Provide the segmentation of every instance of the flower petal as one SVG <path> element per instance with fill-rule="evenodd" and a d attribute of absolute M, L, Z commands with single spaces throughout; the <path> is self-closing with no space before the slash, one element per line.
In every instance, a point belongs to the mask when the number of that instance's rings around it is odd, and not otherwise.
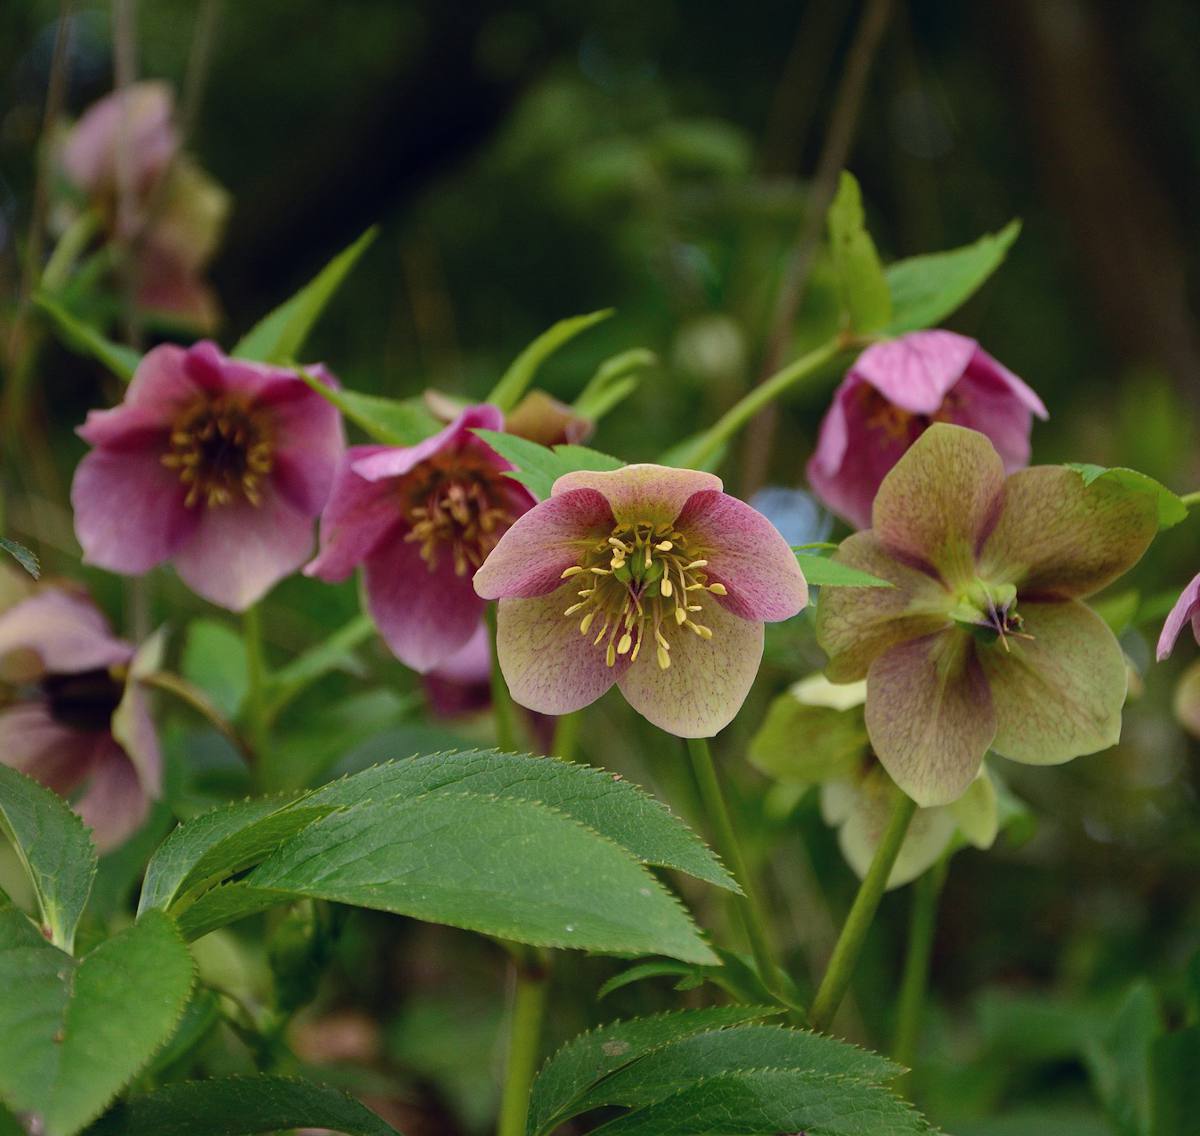
<path fill-rule="evenodd" d="M 608 501 L 601 493 L 591 489 L 580 489 L 555 495 L 541 502 L 525 513 L 506 531 L 475 574 L 474 585 L 476 592 L 486 599 L 540 596 L 559 589 L 563 570 L 578 564 L 583 550 L 610 534 L 615 523 Z"/>
<path fill-rule="evenodd" d="M 436 570 L 432 571 L 421 557 L 419 545 L 405 540 L 405 532 L 398 527 L 366 557 L 364 580 L 370 614 L 394 655 L 412 669 L 424 674 L 445 661 L 468 643 L 482 619 L 485 603 L 475 594 L 469 574 L 456 575 L 450 554 L 443 551 Z"/>
<path fill-rule="evenodd" d="M 763 626 L 760 622 L 745 620 L 714 604 L 705 608 L 703 619 L 712 632 L 712 639 L 704 639 L 680 627 L 671 637 L 670 665 L 665 671 L 659 667 L 653 650 L 644 650 L 617 682 L 630 705 L 656 726 L 679 737 L 711 737 L 730 723 L 742 705 L 757 674 L 763 651 Z"/>
<path fill-rule="evenodd" d="M 1105 478 L 1086 485 L 1078 472 L 1059 466 L 1040 466 L 1016 472 L 1007 480 L 1003 510 L 979 557 L 980 575 L 991 583 L 1013 582 L 1021 595 L 1082 598 L 1098 591 L 1134 565 L 1152 541 L 1158 530 L 1156 503 L 1149 494 L 1131 493 Z"/>
<path fill-rule="evenodd" d="M 316 517 L 328 500 L 345 446 L 344 432 L 339 410 L 302 382 L 293 378 L 290 383 L 279 382 L 265 392 L 261 400 L 271 406 L 276 443 L 271 477 L 285 497 L 300 511 Z M 311 372 L 329 385 L 336 385 L 331 375 L 318 365 Z"/>
<path fill-rule="evenodd" d="M 353 471 L 353 463 L 388 450 L 384 445 L 352 446 L 345 454 L 338 468 L 329 498 L 320 519 L 320 542 L 318 555 L 303 571 L 331 583 L 345 580 L 387 535 L 390 529 L 401 524 L 402 516 L 394 485 L 391 481 L 368 481 Z"/>
<path fill-rule="evenodd" d="M 120 702 L 112 718 L 112 733 L 132 766 L 146 796 L 156 798 L 161 794 L 162 778 L 162 760 L 154 721 L 150 711 L 148 692 L 140 680 L 160 669 L 165 649 L 165 630 L 160 628 L 139 647 L 130 664 L 128 679 Z"/>
<path fill-rule="evenodd" d="M 142 825 L 149 811 L 149 799 L 132 764 L 117 744 L 110 738 L 104 738 L 98 746 L 88 786 L 74 809 L 92 830 L 97 850 L 102 853 L 110 851 L 122 844 Z"/>
<path fill-rule="evenodd" d="M 978 349 L 976 341 L 945 330 L 936 329 L 916 332 L 869 346 L 855 362 L 848 374 L 868 382 L 896 406 L 912 414 L 932 415 L 940 409 L 948 392 L 960 380 Z"/>
<path fill-rule="evenodd" d="M 1110 747 L 1119 741 L 1122 709 L 1127 692 L 1127 669 L 1122 651 L 1113 633 L 1099 616 L 1077 601 L 1049 603 L 1021 603 L 1018 610 L 1024 621 L 1023 632 L 1033 638 L 1008 638 L 1008 651 L 998 642 L 977 650 L 990 687 L 998 726 L 993 748 L 1001 755 L 1027 764 L 1056 764 Z"/>
<path fill-rule="evenodd" d="M 97 733 L 74 730 L 53 720 L 46 702 L 36 701 L 12 706 L 0 713 L 0 762 L 25 774 L 61 795 L 66 796 L 82 782 L 91 769 L 98 741 Z"/>
<path fill-rule="evenodd" d="M 168 421 L 202 394 L 205 388 L 195 382 L 188 370 L 188 359 L 193 352 L 202 347 L 219 354 L 215 344 L 207 343 L 186 349 L 170 344 L 159 345 L 149 350 L 140 361 L 125 392 L 123 405 L 157 413 L 164 421 Z"/>
<path fill-rule="evenodd" d="M 893 583 L 892 588 L 863 588 L 843 587 L 823 589 L 817 607 L 816 626 L 818 642 L 830 657 L 826 675 L 836 684 L 863 679 L 873 658 L 895 644 L 932 633 L 951 625 L 946 612 L 953 601 L 943 585 L 933 576 L 898 562 L 880 543 L 873 532 L 858 532 L 842 542 L 836 555 L 837 561 Z"/>
<path fill-rule="evenodd" d="M 1157 660 L 1161 662 L 1170 655 L 1184 626 L 1190 621 L 1196 640 L 1200 644 L 1200 574 L 1197 574 L 1183 590 L 1167 617 L 1158 641 L 1156 655 Z"/>
<path fill-rule="evenodd" d="M 724 585 L 728 594 L 716 598 L 723 607 L 744 619 L 773 622 L 791 618 L 806 606 L 809 591 L 796 557 L 777 529 L 762 515 L 742 501 L 718 491 L 706 490 L 691 495 L 675 522 L 677 528 L 687 536 L 697 555 L 708 561 L 705 571 L 711 581 Z"/>
<path fill-rule="evenodd" d="M 113 636 L 107 621 L 99 609 L 88 599 L 59 588 L 45 588 L 0 615 L 0 657 L 16 650 L 29 650 L 37 655 L 45 672 L 63 674 L 79 673 L 127 663 L 135 652 L 130 644 Z"/>
<path fill-rule="evenodd" d="M 962 797 L 951 804 L 948 808 L 964 838 L 977 848 L 988 849 L 994 844 L 998 831 L 999 817 L 996 787 L 989 774 L 985 763 L 979 774 Z"/>
<path fill-rule="evenodd" d="M 996 713 L 969 634 L 956 629 L 894 645 L 870 665 L 865 718 L 873 749 L 897 785 L 923 808 L 950 803 L 960 797 L 973 781 L 996 732 Z"/>
<path fill-rule="evenodd" d="M 355 463 L 354 471 L 360 476 L 373 481 L 402 475 L 409 472 L 420 463 L 443 451 L 466 447 L 485 452 L 493 457 L 497 470 L 508 470 L 513 467 L 472 432 L 476 427 L 496 431 L 503 430 L 503 416 L 497 408 L 487 404 L 468 407 L 451 423 L 438 433 L 411 447 L 388 447 L 382 452 Z"/>
<path fill-rule="evenodd" d="M 554 592 L 529 598 L 502 598 L 498 604 L 497 645 L 500 666 L 513 699 L 524 707 L 541 713 L 559 715 L 575 711 L 595 701 L 611 687 L 627 663 L 622 656 L 612 669 L 605 664 L 605 652 L 579 631 L 578 620 L 562 614 L 575 600 L 575 584 L 569 580 Z"/>
<path fill-rule="evenodd" d="M 989 440 L 981 433 L 937 422 L 926 430 L 883 480 L 873 506 L 873 526 L 876 536 L 891 552 L 912 563 L 933 566 L 950 586 L 964 584 L 974 578 L 975 553 L 995 523 L 1003 498 L 1005 472 L 1002 461 Z"/>
<path fill-rule="evenodd" d="M 705 490 L 721 491 L 724 485 L 717 476 L 706 472 L 647 464 L 634 464 L 612 471 L 575 471 L 558 478 L 552 488 L 552 495 L 558 496 L 572 490 L 584 488 L 597 490 L 605 496 L 617 521 L 624 523 L 650 522 L 668 524 L 675 520 L 692 494 Z"/>

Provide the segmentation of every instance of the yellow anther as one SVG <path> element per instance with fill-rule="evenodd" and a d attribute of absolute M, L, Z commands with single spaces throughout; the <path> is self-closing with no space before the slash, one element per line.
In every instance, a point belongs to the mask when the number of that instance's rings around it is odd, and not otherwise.
<path fill-rule="evenodd" d="M 572 605 L 565 610 L 563 614 L 567 616 L 572 615 L 586 606 L 586 602 L 579 602 Z"/>
<path fill-rule="evenodd" d="M 629 652 L 632 645 L 632 635 L 627 631 L 622 636 L 618 642 L 616 650 L 619 655 L 624 655 Z"/>
<path fill-rule="evenodd" d="M 686 625 L 690 629 L 702 639 L 706 640 L 710 640 L 713 634 L 710 628 L 695 623 L 689 620 Z"/>
<path fill-rule="evenodd" d="M 606 665 L 610 668 L 614 666 L 616 659 L 616 652 L 612 643 L 610 640 L 606 650 Z"/>
<path fill-rule="evenodd" d="M 687 610 L 692 610 L 681 606 L 676 608 L 674 614 L 675 622 L 678 624 L 683 624 L 687 619 Z M 699 608 L 694 609 L 699 611 Z"/>
<path fill-rule="evenodd" d="M 723 584 L 716 583 L 708 585 L 707 590 L 713 594 L 720 596 L 727 595 L 727 590 Z"/>
<path fill-rule="evenodd" d="M 586 635 L 595 617 L 595 612 L 594 610 L 587 613 L 580 621 L 579 628 L 581 634 Z"/>
<path fill-rule="evenodd" d="M 657 649 L 657 662 L 660 669 L 665 670 L 670 667 L 670 657 L 667 649 L 660 645 Z"/>
<path fill-rule="evenodd" d="M 669 577 L 664 577 L 660 584 L 660 590 L 663 597 L 669 598 L 673 592 L 673 586 Z"/>
<path fill-rule="evenodd" d="M 693 569 L 706 567 L 709 562 L 705 559 L 698 559 L 690 562 L 684 566 L 685 571 Z"/>
<path fill-rule="evenodd" d="M 671 550 L 674 546 L 672 541 L 668 540 L 662 540 L 654 546 L 656 550 L 665 552 Z"/>
<path fill-rule="evenodd" d="M 574 565 L 564 570 L 561 574 L 560 579 L 566 579 L 584 572 L 584 568 L 578 565 Z"/>

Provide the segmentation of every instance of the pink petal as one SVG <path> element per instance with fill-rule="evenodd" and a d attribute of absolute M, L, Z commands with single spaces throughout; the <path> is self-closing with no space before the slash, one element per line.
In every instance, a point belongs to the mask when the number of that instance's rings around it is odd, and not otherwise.
<path fill-rule="evenodd" d="M 87 599 L 57 588 L 46 588 L 0 615 L 0 656 L 21 648 L 38 654 L 45 672 L 65 674 L 76 673 L 126 664 L 134 653 L 131 645 L 113 636 L 104 615 Z"/>
<path fill-rule="evenodd" d="M 196 352 L 203 349 L 219 353 L 214 344 L 195 344 L 190 350 L 167 344 L 154 347 L 143 356 L 126 390 L 123 404 L 158 414 L 165 423 L 194 402 L 205 390 L 194 381 L 189 371 L 189 359 Z"/>
<path fill-rule="evenodd" d="M 98 851 L 107 852 L 124 843 L 144 822 L 149 810 L 149 799 L 133 766 L 118 745 L 110 739 L 106 739 L 97 748 L 94 764 L 87 789 L 75 806 L 75 810 L 90 828 Z"/>
<path fill-rule="evenodd" d="M 965 373 L 978 348 L 974 340 L 943 330 L 926 330 L 871 345 L 858 358 L 848 374 L 870 383 L 893 404 L 910 413 L 932 415 L 939 410 L 947 394 Z"/>
<path fill-rule="evenodd" d="M 560 587 L 563 570 L 577 564 L 586 548 L 607 537 L 616 525 L 607 498 L 593 489 L 579 489 L 555 495 L 536 505 L 517 520 L 503 535 L 475 575 L 474 590 L 485 599 L 540 596 Z"/>
<path fill-rule="evenodd" d="M 625 523 L 647 522 L 668 524 L 674 521 L 691 495 L 704 490 L 722 490 L 721 478 L 706 472 L 647 464 L 633 464 L 614 471 L 576 471 L 563 475 L 552 486 L 552 495 L 557 496 L 576 489 L 595 489 L 605 496 L 617 521 Z"/>
<path fill-rule="evenodd" d="M 612 686 L 627 663 L 623 656 L 612 669 L 605 664 L 605 652 L 579 631 L 578 618 L 562 614 L 575 600 L 575 586 L 570 580 L 554 592 L 529 598 L 503 598 L 498 605 L 497 643 L 500 666 L 512 697 L 521 705 L 540 713 L 558 715 L 573 712 L 595 701 Z"/>
<path fill-rule="evenodd" d="M 12 706 L 0 713 L 0 761 L 36 780 L 60 795 L 66 796 L 82 782 L 91 769 L 99 738 L 104 735 L 74 730 L 60 724 L 52 718 L 47 703 L 38 701 Z"/>
<path fill-rule="evenodd" d="M 321 512 L 329 498 L 345 447 L 344 431 L 340 414 L 335 406 L 294 377 L 287 385 L 282 379 L 265 392 L 260 401 L 271 407 L 276 448 L 273 457 L 272 479 L 281 493 L 300 511 L 312 516 Z M 333 383 L 332 377 L 318 366 L 312 370 L 325 382 Z"/>
<path fill-rule="evenodd" d="M 394 447 L 356 463 L 355 472 L 360 476 L 369 480 L 379 480 L 408 473 L 421 462 L 443 451 L 467 446 L 491 454 L 498 470 L 512 469 L 511 463 L 504 460 L 471 431 L 477 427 L 496 431 L 503 430 L 503 414 L 493 406 L 483 404 L 466 408 L 455 420 L 438 433 L 411 447 Z"/>
<path fill-rule="evenodd" d="M 487 625 L 481 621 L 465 645 L 430 672 L 430 676 L 461 684 L 483 684 L 489 681 L 491 670 L 491 648 Z"/>
<path fill-rule="evenodd" d="M 709 737 L 720 731 L 737 715 L 754 681 L 762 658 L 764 636 L 762 623 L 745 620 L 714 604 L 706 606 L 701 619 L 713 632 L 708 641 L 681 627 L 670 632 L 670 666 L 665 670 L 659 667 L 654 650 L 644 650 L 619 680 L 620 689 L 631 706 L 653 724 L 679 737 Z"/>
<path fill-rule="evenodd" d="M 421 557 L 418 543 L 406 541 L 399 528 L 368 555 L 365 561 L 365 584 L 369 610 L 381 634 L 396 657 L 416 671 L 424 674 L 448 659 L 468 643 L 483 617 L 484 603 L 474 592 L 470 575 L 456 576 L 450 555 L 443 554 L 434 572 Z"/>
<path fill-rule="evenodd" d="M 979 388 L 987 387 L 1007 394 L 1031 413 L 1044 420 L 1048 418 L 1048 412 L 1042 400 L 1029 386 L 1014 373 L 977 345 L 964 377 L 971 380 Z"/>
<path fill-rule="evenodd" d="M 109 94 L 88 108 L 71 130 L 64 145 L 61 158 L 66 175 L 79 187 L 90 192 L 97 192 L 116 185 L 119 153 L 127 154 L 132 181 L 139 192 L 143 192 L 154 179 L 167 168 L 179 147 L 179 139 L 173 124 L 173 97 L 169 86 L 164 82 L 142 81 Z"/>
<path fill-rule="evenodd" d="M 389 447 L 370 445 L 349 448 L 339 465 L 328 501 L 320 518 L 320 554 L 304 569 L 305 573 L 333 583 L 345 579 L 403 519 L 394 484 L 389 481 L 367 481 L 352 470 L 357 461 L 388 451 Z"/>
<path fill-rule="evenodd" d="M 130 665 L 128 678 L 122 698 L 112 718 L 112 733 L 134 769 L 144 792 L 148 797 L 156 798 L 161 794 L 162 778 L 162 762 L 156 729 L 150 709 L 148 692 L 140 680 L 161 668 L 165 642 L 165 636 L 161 628 L 139 647 Z"/>
<path fill-rule="evenodd" d="M 745 503 L 722 492 L 707 490 L 691 495 L 675 523 L 689 541 L 689 551 L 709 562 L 704 570 L 711 582 L 723 584 L 728 594 L 717 598 L 720 605 L 743 619 L 772 622 L 791 618 L 805 607 L 808 597 L 807 585 L 796 557 L 778 530 L 765 517 Z"/>
<path fill-rule="evenodd" d="M 1167 617 L 1158 641 L 1156 656 L 1159 662 L 1165 660 L 1171 653 L 1184 626 L 1190 619 L 1196 640 L 1200 644 L 1200 573 L 1183 590 Z"/>
<path fill-rule="evenodd" d="M 199 519 L 191 535 L 175 554 L 174 561 L 179 575 L 193 591 L 214 603 L 233 611 L 243 611 L 263 596 L 276 583 L 298 569 L 310 555 L 313 541 L 313 520 L 297 511 L 280 496 L 268 491 L 259 508 L 242 499 L 214 507 L 198 506 L 192 510 Z"/>

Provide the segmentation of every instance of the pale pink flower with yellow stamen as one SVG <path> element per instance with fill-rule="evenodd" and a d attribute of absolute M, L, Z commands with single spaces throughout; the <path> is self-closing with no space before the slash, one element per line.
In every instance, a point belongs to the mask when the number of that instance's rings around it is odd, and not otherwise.
<path fill-rule="evenodd" d="M 634 465 L 610 472 L 574 472 L 557 479 L 550 496 L 518 520 L 501 539 L 475 577 L 475 590 L 486 599 L 498 599 L 498 650 L 501 667 L 515 701 L 548 715 L 568 713 L 589 704 L 616 683 L 632 706 L 659 727 L 683 737 L 709 737 L 728 724 L 742 704 L 758 670 L 763 648 L 763 623 L 789 619 L 806 606 L 808 589 L 795 556 L 775 528 L 758 512 L 722 491 L 722 481 L 712 474 L 652 465 Z"/>

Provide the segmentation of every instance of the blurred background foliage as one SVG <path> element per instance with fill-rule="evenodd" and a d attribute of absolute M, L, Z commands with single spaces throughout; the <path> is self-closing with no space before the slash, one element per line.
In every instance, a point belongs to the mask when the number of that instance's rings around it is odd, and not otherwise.
<path fill-rule="evenodd" d="M 592 5 L 364 0 L 221 3 L 161 0 L 136 6 L 136 73 L 171 80 L 193 120 L 188 146 L 234 197 L 234 212 L 211 276 L 222 302 L 226 346 L 375 220 L 383 234 L 334 301 L 310 345 L 352 388 L 405 397 L 429 387 L 479 398 L 524 344 L 559 317 L 614 306 L 618 313 L 554 358 L 539 382 L 569 400 L 604 357 L 633 346 L 652 348 L 660 363 L 601 425 L 592 445 L 628 460 L 646 460 L 716 416 L 770 366 L 773 313 L 806 215 L 861 8 L 838 0 L 734 6 L 709 0 L 624 0 Z M 1200 339 L 1193 313 L 1200 244 L 1192 217 L 1200 159 L 1200 8 L 1185 0 L 1116 5 L 1060 0 L 963 5 L 946 0 L 896 0 L 873 59 L 846 162 L 861 182 L 870 225 L 885 260 L 963 244 L 1019 216 L 1025 226 L 1003 269 L 951 322 L 1028 381 L 1052 410 L 1034 434 L 1035 459 L 1134 465 L 1182 492 L 1200 487 Z M 1002 769 L 1037 818 L 1031 834 L 956 857 L 946 886 L 934 956 L 934 1006 L 914 1091 L 933 1119 L 964 1136 L 1137 1132 L 1136 1119 L 1105 1119 L 1103 1104 L 1141 1093 L 1127 1049 L 1147 1015 L 1178 1023 L 1187 1012 L 1189 958 L 1200 946 L 1198 755 L 1169 713 L 1174 680 L 1192 655 L 1151 668 L 1158 616 L 1200 564 L 1194 519 L 1167 533 L 1130 580 L 1148 617 L 1122 638 L 1139 672 L 1120 747 L 1059 769 Z M 335 928 L 260 922 L 200 942 L 209 980 L 257 1006 L 280 996 L 260 946 L 294 937 L 331 957 L 333 968 L 271 1062 L 304 1062 L 364 1093 L 411 1134 L 483 1131 L 493 1110 L 503 1004 L 501 952 L 463 933 L 357 912 Z M 855 885 L 812 801 L 782 801 L 742 757 L 771 695 L 821 662 L 805 618 L 772 632 L 760 688 L 718 744 L 777 915 L 776 934 L 800 980 L 823 959 Z M 280 725 L 298 784 L 394 756 L 488 738 L 487 719 L 432 720 L 419 684 L 375 645 L 297 702 Z M 72 428 L 115 392 L 98 366 L 48 344 L 35 371 L 40 426 L 5 463 L 8 527 L 58 573 L 85 577 L 112 614 L 134 619 L 127 583 L 79 568 L 65 497 L 81 447 Z M 9 0 L 0 9 L 0 269 L 15 295 L 59 3 Z M 169 797 L 146 835 L 107 859 L 100 909 L 119 917 L 144 856 L 172 819 L 241 790 L 238 763 L 217 737 L 182 714 L 168 719 Z M 588 712 L 579 751 L 696 815 L 681 752 L 610 696 Z M 734 492 L 800 484 L 834 374 L 743 435 L 721 470 Z M 155 585 L 152 622 L 171 621 L 184 671 L 235 705 L 241 691 L 235 630 L 164 576 Z M 677 1005 L 669 980 L 642 981 L 597 1003 L 594 992 L 621 964 L 570 956 L 557 967 L 551 1041 L 603 1019 Z M 888 896 L 840 1029 L 858 1040 L 887 1048 L 909 893 Z M 278 663 L 351 617 L 357 592 L 296 578 L 274 593 L 266 628 Z M 72 3 L 65 109 L 74 115 L 113 85 L 113 12 L 107 3 Z M 838 318 L 829 264 L 817 257 L 785 340 L 784 359 L 827 337 Z M 180 1072 L 247 1067 L 256 1058 L 223 1026 Z M 724 925 L 720 896 L 675 880 L 708 926 Z"/>

